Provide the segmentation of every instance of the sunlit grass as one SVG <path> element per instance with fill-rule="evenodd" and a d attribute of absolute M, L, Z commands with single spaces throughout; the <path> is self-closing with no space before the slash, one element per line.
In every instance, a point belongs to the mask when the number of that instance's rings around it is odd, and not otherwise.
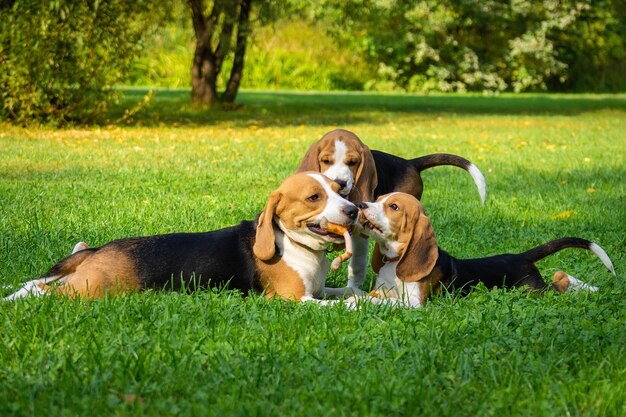
<path fill-rule="evenodd" d="M 5 294 L 25 280 L 41 274 L 82 239 L 95 246 L 120 237 L 180 231 L 214 230 L 252 218 L 261 210 L 269 193 L 296 168 L 307 147 L 329 130 L 339 126 L 355 131 L 370 147 L 406 157 L 447 151 L 471 159 L 486 175 L 489 197 L 483 207 L 469 175 L 456 168 L 437 168 L 424 172 L 425 191 L 423 200 L 442 247 L 458 257 L 484 256 L 500 252 L 518 252 L 558 236 L 579 236 L 602 244 L 614 262 L 618 277 L 613 277 L 592 254 L 577 250 L 564 251 L 538 264 L 548 279 L 558 268 L 601 288 L 600 293 L 537 297 L 515 292 L 479 290 L 466 300 L 444 295 L 415 312 L 371 307 L 356 312 L 243 297 L 232 293 L 163 294 L 146 293 L 92 302 L 47 298 L 0 304 L 1 329 L 0 414 L 25 415 L 145 414 L 378 415 L 619 415 L 626 412 L 623 393 L 626 389 L 625 285 L 626 254 L 625 153 L 626 96 L 416 96 L 380 94 L 307 94 L 243 92 L 239 111 L 202 112 L 188 105 L 188 91 L 158 91 L 152 106 L 135 114 L 129 123 L 60 130 L 45 128 L 22 129 L 0 124 L 0 280 Z M 146 91 L 129 91 L 126 100 L 140 100 Z M 332 285 L 344 283 L 344 271 L 329 278 Z"/>

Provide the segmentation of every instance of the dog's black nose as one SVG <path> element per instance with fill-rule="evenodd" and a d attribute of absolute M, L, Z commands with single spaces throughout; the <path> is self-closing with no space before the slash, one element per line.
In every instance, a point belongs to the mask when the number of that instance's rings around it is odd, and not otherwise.
<path fill-rule="evenodd" d="M 356 206 L 361 209 L 366 209 L 368 205 L 366 202 L 358 202 L 360 203 L 356 203 Z"/>
<path fill-rule="evenodd" d="M 354 205 L 350 205 L 343 208 L 343 212 L 352 220 L 356 219 L 358 215 L 358 210 Z"/>
<path fill-rule="evenodd" d="M 332 180 L 339 185 L 341 189 L 345 188 L 347 184 L 347 181 L 338 179 Z"/>

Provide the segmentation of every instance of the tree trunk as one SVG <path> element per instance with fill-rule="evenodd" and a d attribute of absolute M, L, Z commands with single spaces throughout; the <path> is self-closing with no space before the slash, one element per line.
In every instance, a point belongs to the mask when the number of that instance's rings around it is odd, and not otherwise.
<path fill-rule="evenodd" d="M 218 102 L 217 87 L 216 82 L 218 73 L 216 70 L 215 59 L 211 47 L 212 33 L 220 11 L 218 6 L 218 2 L 215 2 L 210 16 L 206 19 L 203 12 L 204 4 L 204 0 L 188 0 L 191 9 L 192 19 L 196 40 L 196 46 L 191 70 L 192 82 L 192 102 L 197 105 L 206 105 L 210 107 L 214 106 Z"/>
<path fill-rule="evenodd" d="M 243 73 L 245 52 L 246 50 L 248 36 L 250 32 L 250 25 L 249 21 L 250 15 L 250 11 L 252 0 L 242 0 L 241 5 L 238 22 L 236 46 L 234 60 L 227 86 L 222 96 L 222 102 L 233 103 L 237 95 Z"/>
<path fill-rule="evenodd" d="M 205 105 L 209 107 L 215 106 L 218 102 L 217 85 L 217 76 L 216 67 L 213 56 L 208 45 L 208 41 L 199 38 L 196 47 L 192 67 L 192 102 L 197 105 Z"/>
<path fill-rule="evenodd" d="M 192 80 L 192 100 L 194 104 L 212 107 L 222 102 L 231 103 L 235 100 L 241 80 L 244 64 L 244 58 L 247 41 L 250 31 L 250 12 L 252 0 L 236 0 L 214 1 L 210 15 L 206 17 L 204 16 L 204 0 L 188 0 L 191 10 L 194 29 L 196 37 L 196 46 L 191 70 Z M 234 54 L 234 59 L 228 83 L 223 94 L 219 95 L 217 91 L 217 81 L 225 58 L 230 50 L 231 39 L 235 21 L 237 25 L 236 44 Z M 213 49 L 212 41 L 216 40 L 217 46 Z M 218 34 L 218 26 L 222 29 Z"/>

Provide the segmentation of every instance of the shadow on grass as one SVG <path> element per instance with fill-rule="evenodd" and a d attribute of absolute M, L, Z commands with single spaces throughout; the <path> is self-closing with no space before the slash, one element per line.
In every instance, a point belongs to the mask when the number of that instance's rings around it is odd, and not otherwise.
<path fill-rule="evenodd" d="M 226 122 L 242 127 L 253 125 L 265 127 L 269 126 L 316 125 L 341 125 L 375 121 L 377 113 L 386 112 L 411 114 L 415 113 L 430 114 L 443 113 L 456 114 L 547 115 L 574 115 L 590 111 L 607 110 L 626 110 L 626 95 L 564 95 L 536 94 L 489 96 L 473 94 L 461 95 L 457 94 L 422 96 L 403 94 L 274 92 L 244 91 L 239 94 L 237 102 L 242 106 L 234 110 L 218 110 L 208 111 L 191 106 L 189 90 L 157 90 L 152 104 L 134 114 L 129 123 L 123 120 L 116 123 L 149 126 L 159 125 L 188 126 L 212 124 Z M 127 89 L 119 106 L 112 109 L 111 120 L 119 120 L 126 109 L 141 101 L 149 89 Z"/>

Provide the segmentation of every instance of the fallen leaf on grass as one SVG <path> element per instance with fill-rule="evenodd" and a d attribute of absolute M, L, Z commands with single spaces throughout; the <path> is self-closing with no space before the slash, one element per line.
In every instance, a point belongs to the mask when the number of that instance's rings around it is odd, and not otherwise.
<path fill-rule="evenodd" d="M 142 403 L 144 403 L 145 399 L 143 397 L 132 394 L 119 394 L 122 401 L 128 404 L 132 404 L 137 402 Z"/>
<path fill-rule="evenodd" d="M 115 390 L 110 390 L 110 393 L 116 397 L 121 401 L 124 403 L 129 404 L 143 403 L 145 402 L 145 398 L 139 395 L 128 393 L 119 392 Z"/>
<path fill-rule="evenodd" d="M 568 218 L 572 216 L 574 213 L 574 211 L 572 210 L 568 210 L 557 214 L 550 217 L 551 220 L 562 219 Z"/>

